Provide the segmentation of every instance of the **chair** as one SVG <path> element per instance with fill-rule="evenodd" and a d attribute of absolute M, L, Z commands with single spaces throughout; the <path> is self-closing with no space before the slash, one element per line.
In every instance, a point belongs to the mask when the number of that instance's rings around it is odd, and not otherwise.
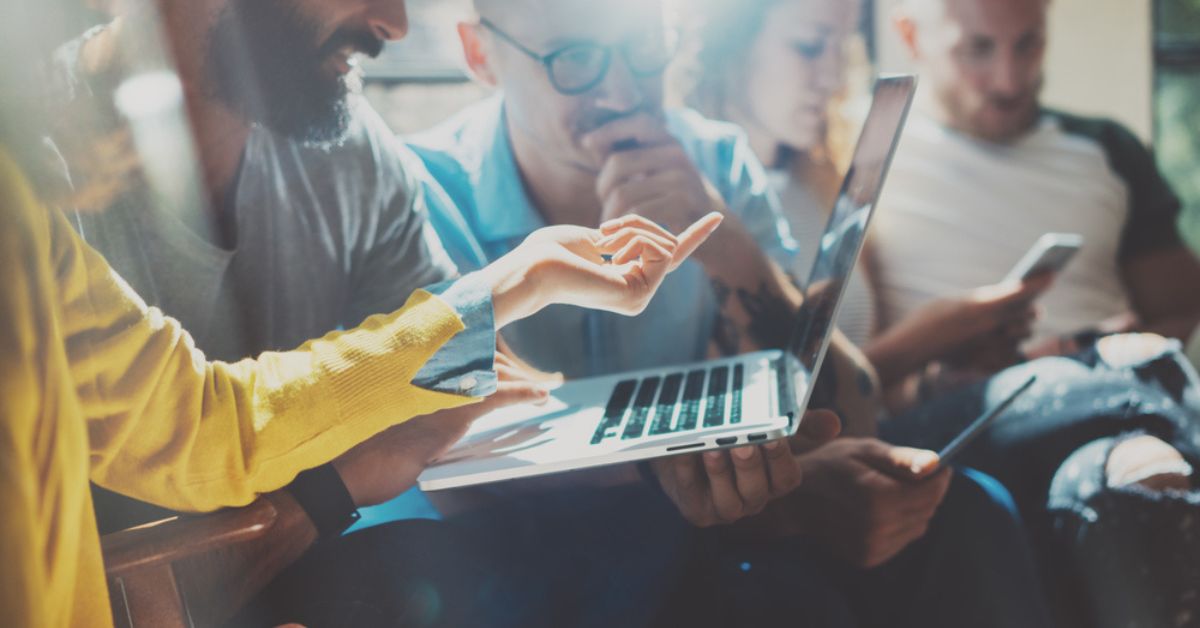
<path fill-rule="evenodd" d="M 248 506 L 204 515 L 175 517 L 103 536 L 102 546 L 115 623 L 118 628 L 191 628 L 220 625 L 229 619 L 287 565 L 304 551 L 309 542 L 302 536 L 288 532 L 293 526 L 281 525 L 280 510 L 270 496 L 263 496 Z M 270 543 L 261 542 L 270 534 Z"/>

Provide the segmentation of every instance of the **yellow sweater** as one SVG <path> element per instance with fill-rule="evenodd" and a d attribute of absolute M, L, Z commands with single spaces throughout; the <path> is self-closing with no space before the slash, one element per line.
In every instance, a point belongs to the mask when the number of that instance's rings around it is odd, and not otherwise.
<path fill-rule="evenodd" d="M 294 352 L 269 354 L 234 364 L 208 362 L 177 322 L 143 303 L 94 251 L 81 242 L 60 214 L 40 205 L 14 163 L 0 151 L 0 622 L 7 626 L 108 626 L 111 619 L 88 481 L 177 510 L 204 511 L 247 504 L 258 494 L 285 487 L 299 471 L 325 463 L 361 441 L 407 418 L 469 403 L 471 399 L 426 390 L 409 384 L 422 365 L 463 326 L 449 305 L 423 291 L 413 295 L 401 311 L 367 320 L 360 328 L 307 343 Z"/>

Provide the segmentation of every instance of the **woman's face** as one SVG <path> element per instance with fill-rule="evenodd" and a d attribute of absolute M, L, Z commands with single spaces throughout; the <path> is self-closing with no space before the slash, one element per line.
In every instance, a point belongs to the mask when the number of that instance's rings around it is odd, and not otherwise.
<path fill-rule="evenodd" d="M 858 24 L 858 2 L 844 0 L 781 0 L 767 10 L 760 33 L 748 51 L 742 89 L 737 89 L 734 103 L 746 124 L 759 134 L 779 145 L 802 151 L 810 150 L 823 141 L 828 104 L 842 85 L 844 69 L 844 50 L 846 41 Z"/>

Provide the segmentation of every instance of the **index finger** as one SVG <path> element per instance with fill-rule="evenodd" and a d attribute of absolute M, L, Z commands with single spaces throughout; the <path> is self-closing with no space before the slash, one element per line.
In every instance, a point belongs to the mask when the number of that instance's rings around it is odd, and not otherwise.
<path fill-rule="evenodd" d="M 694 223 L 678 236 L 678 245 L 675 251 L 669 270 L 673 271 L 697 250 L 720 225 L 724 220 L 724 215 L 719 212 L 711 212 Z"/>

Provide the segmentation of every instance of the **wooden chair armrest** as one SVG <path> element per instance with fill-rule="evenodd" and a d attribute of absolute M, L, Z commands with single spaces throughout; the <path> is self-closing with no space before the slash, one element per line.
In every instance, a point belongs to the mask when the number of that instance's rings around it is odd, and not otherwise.
<path fill-rule="evenodd" d="M 247 506 L 204 515 L 175 517 L 106 535 L 101 539 L 106 571 L 111 576 L 120 573 L 161 564 L 168 564 L 261 537 L 272 527 L 278 515 L 276 508 L 268 499 L 259 499 Z"/>
<path fill-rule="evenodd" d="M 204 515 L 176 517 L 103 536 L 101 540 L 116 624 L 120 628 L 183 628 L 221 625 L 315 542 L 317 532 L 302 509 L 285 490 L 263 496 L 248 506 Z"/>

